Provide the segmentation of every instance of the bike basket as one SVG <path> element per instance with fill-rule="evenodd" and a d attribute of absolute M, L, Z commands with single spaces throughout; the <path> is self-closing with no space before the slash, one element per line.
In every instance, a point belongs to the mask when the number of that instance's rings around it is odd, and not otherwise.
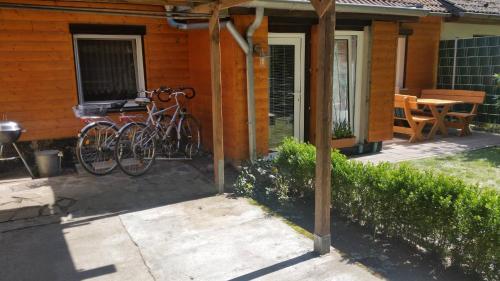
<path fill-rule="evenodd" d="M 80 118 L 87 117 L 102 117 L 107 115 L 108 108 L 110 108 L 110 106 L 105 104 L 87 104 L 85 105 L 78 105 L 73 107 L 73 111 L 76 117 Z"/>

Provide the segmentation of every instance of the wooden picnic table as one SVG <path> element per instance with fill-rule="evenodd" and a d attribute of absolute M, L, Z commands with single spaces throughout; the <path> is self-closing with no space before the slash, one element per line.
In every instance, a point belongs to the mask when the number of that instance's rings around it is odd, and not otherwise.
<path fill-rule="evenodd" d="M 448 100 L 436 99 L 417 99 L 417 104 L 425 106 L 429 108 L 433 116 L 436 120 L 429 134 L 428 138 L 433 138 L 437 132 L 439 130 L 443 136 L 447 136 L 448 134 L 444 119 L 453 105 L 464 103 L 461 101 Z"/>

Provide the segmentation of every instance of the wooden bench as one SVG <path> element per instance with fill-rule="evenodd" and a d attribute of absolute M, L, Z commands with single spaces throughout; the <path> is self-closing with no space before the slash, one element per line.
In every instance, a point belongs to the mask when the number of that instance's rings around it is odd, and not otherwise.
<path fill-rule="evenodd" d="M 393 131 L 396 133 L 405 134 L 410 136 L 410 142 L 422 141 L 424 138 L 422 134 L 422 131 L 427 124 L 434 124 L 436 120 L 434 117 L 430 116 L 417 115 L 411 111 L 418 110 L 417 97 L 413 96 L 395 94 L 394 109 L 403 109 L 404 116 L 394 116 L 394 120 Z M 402 123 L 407 123 L 409 126 L 402 126 L 397 122 Z"/>
<path fill-rule="evenodd" d="M 452 118 L 457 121 L 446 121 L 445 123 L 447 127 L 455 128 L 460 130 L 459 136 L 463 136 L 470 135 L 471 133 L 469 126 L 473 119 L 477 115 L 478 105 L 484 103 L 485 96 L 485 92 L 481 91 L 458 90 L 438 89 L 427 89 L 422 91 L 421 98 L 430 99 L 434 99 L 451 100 L 460 101 L 466 104 L 473 104 L 472 108 L 470 112 L 461 112 L 451 111 L 446 115 Z"/>

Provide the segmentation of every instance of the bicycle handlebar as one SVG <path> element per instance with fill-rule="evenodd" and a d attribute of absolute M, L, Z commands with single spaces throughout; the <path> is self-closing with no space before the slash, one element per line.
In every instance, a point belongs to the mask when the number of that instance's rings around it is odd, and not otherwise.
<path fill-rule="evenodd" d="M 162 86 L 157 89 L 151 90 L 153 91 L 144 90 L 138 93 L 141 94 L 145 94 L 146 97 L 151 98 L 156 95 L 161 102 L 169 102 L 174 94 L 178 95 L 181 94 L 187 98 L 187 99 L 191 99 L 195 97 L 196 95 L 195 89 L 192 87 L 188 87 L 170 88 L 163 86 Z M 163 98 L 162 94 L 167 94 L 167 98 Z"/>
<path fill-rule="evenodd" d="M 167 90 L 162 91 L 157 95 L 159 100 L 163 102 L 169 102 L 172 98 L 173 95 L 177 95 L 181 94 L 187 98 L 187 99 L 191 99 L 195 97 L 196 95 L 194 88 L 190 87 L 181 87 L 179 88 L 174 89 L 170 88 L 165 89 Z M 168 94 L 168 98 L 164 99 L 162 97 L 163 92 L 164 93 Z M 187 94 L 186 92 L 187 89 Z"/>

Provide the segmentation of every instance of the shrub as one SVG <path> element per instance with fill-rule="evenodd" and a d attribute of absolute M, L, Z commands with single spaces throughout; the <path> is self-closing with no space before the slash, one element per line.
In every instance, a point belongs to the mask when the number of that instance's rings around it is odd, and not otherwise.
<path fill-rule="evenodd" d="M 465 184 L 461 180 L 440 174 L 420 171 L 406 165 L 398 166 L 386 163 L 375 165 L 351 161 L 336 151 L 332 151 L 332 204 L 340 215 L 392 237 L 396 237 L 435 252 L 470 273 L 475 272 L 485 280 L 499 280 L 500 206 L 499 194 L 495 191 Z M 272 198 L 282 202 L 292 202 L 299 199 L 312 201 L 314 197 L 315 147 L 309 144 L 300 144 L 288 138 L 280 147 L 277 157 L 273 160 L 259 162 L 259 168 L 272 172 L 259 171 L 254 179 L 251 175 L 256 175 L 250 167 L 244 169 L 236 185 L 237 193 L 259 199 Z M 267 180 L 257 179 L 266 173 L 271 175 Z"/>

